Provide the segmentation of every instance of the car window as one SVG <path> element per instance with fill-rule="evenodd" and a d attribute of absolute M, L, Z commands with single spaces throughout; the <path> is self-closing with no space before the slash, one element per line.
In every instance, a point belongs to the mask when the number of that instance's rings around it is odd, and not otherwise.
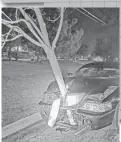
<path fill-rule="evenodd" d="M 77 71 L 75 75 L 77 76 L 81 76 L 79 75 L 83 76 L 98 77 L 115 77 L 119 75 L 119 71 L 117 69 L 109 68 L 102 68 L 104 69 L 98 68 L 94 68 L 90 67 L 88 68 L 81 68 L 81 69 Z"/>

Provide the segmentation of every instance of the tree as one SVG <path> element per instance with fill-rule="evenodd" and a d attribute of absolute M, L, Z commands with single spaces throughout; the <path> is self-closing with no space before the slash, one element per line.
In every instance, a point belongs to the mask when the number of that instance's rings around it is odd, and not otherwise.
<path fill-rule="evenodd" d="M 77 52 L 80 47 L 81 47 L 83 40 L 82 35 L 83 37 L 84 32 L 81 27 L 80 24 L 78 26 L 79 21 L 78 18 L 70 17 L 71 14 L 72 16 L 72 11 L 71 13 L 72 10 L 71 10 L 69 15 L 69 12 L 66 12 L 65 17 L 66 17 L 61 31 L 59 40 L 57 44 L 58 45 L 56 49 L 56 53 L 61 55 L 61 56 L 65 57 L 69 59 L 69 58 L 73 58 L 73 57 Z"/>
<path fill-rule="evenodd" d="M 2 9 L 2 24 L 7 27 L 8 31 L 6 33 L 6 29 L 4 32 L 5 32 L 2 36 L 2 47 L 4 47 L 5 43 L 9 41 L 13 41 L 21 37 L 23 37 L 27 39 L 27 40 L 31 42 L 35 45 L 41 48 L 43 48 L 48 58 L 54 75 L 58 85 L 61 93 L 61 97 L 64 103 L 67 92 L 67 91 L 63 77 L 61 72 L 55 55 L 54 50 L 56 47 L 57 42 L 60 34 L 63 23 L 64 15 L 64 8 L 58 9 L 56 10 L 60 11 L 60 15 L 54 19 L 52 20 L 46 16 L 45 9 L 35 8 L 16 8 L 12 9 L 13 13 L 9 12 L 8 14 L 8 12 L 10 9 L 3 8 L 5 9 Z M 59 19 L 60 19 L 58 23 L 58 28 L 54 31 L 55 37 L 50 39 L 49 38 L 48 29 L 48 25 L 45 21 L 49 22 L 50 21 L 55 22 Z M 53 103 L 50 115 L 54 108 L 55 110 L 56 108 L 55 115 L 56 113 L 56 117 L 52 118 L 48 121 L 48 125 L 52 127 L 54 126 L 59 110 L 60 106 L 60 102 L 56 101 L 59 103 L 56 105 L 57 106 L 53 108 L 55 102 Z M 69 111 L 66 113 L 70 115 L 67 116 L 71 116 L 71 112 Z M 82 37 L 83 33 L 83 31 L 80 35 L 79 33 L 80 38 Z"/>
<path fill-rule="evenodd" d="M 97 15 L 98 13 L 98 18 L 100 18 L 108 24 L 108 26 L 103 26 L 99 28 L 99 26 L 93 35 L 93 38 L 95 35 L 94 41 L 95 39 L 95 44 L 93 44 L 92 52 L 92 56 L 101 56 L 105 58 L 113 60 L 113 58 L 119 58 L 119 8 L 107 8 L 109 9 L 105 8 L 100 8 L 95 9 L 91 9 L 87 11 L 89 11 L 93 14 Z M 96 29 L 96 25 L 94 28 Z"/>
<path fill-rule="evenodd" d="M 108 60 L 112 60 L 117 57 L 118 59 L 119 57 L 119 50 L 118 39 L 117 32 L 115 35 L 115 32 L 111 32 L 113 33 L 108 35 L 104 34 L 100 36 L 98 37 L 97 37 L 96 41 L 96 45 L 94 51 L 92 53 L 93 56 L 100 56 Z"/>
<path fill-rule="evenodd" d="M 83 43 L 77 52 L 77 55 L 81 56 L 79 55 L 83 56 L 86 56 L 88 51 L 88 47 L 89 49 L 88 45 L 84 44 Z"/>

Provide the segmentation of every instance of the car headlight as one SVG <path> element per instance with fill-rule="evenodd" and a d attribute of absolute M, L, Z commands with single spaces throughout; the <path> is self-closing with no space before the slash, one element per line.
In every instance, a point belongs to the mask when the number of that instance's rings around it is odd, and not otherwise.
<path fill-rule="evenodd" d="M 100 112 L 98 113 L 102 112 L 105 112 L 112 109 L 112 105 L 111 102 L 103 103 L 90 102 L 86 102 L 80 109 L 86 110 L 94 112 Z"/>

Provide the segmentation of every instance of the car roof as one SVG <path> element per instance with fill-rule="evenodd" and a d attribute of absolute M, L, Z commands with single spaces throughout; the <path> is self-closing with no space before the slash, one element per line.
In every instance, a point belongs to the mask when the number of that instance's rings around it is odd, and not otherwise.
<path fill-rule="evenodd" d="M 91 62 L 93 63 L 89 63 L 84 65 L 80 68 L 78 70 L 82 69 L 83 68 L 93 67 L 96 68 L 103 68 L 101 69 L 106 68 L 112 68 L 119 69 L 119 63 L 117 62 Z"/>

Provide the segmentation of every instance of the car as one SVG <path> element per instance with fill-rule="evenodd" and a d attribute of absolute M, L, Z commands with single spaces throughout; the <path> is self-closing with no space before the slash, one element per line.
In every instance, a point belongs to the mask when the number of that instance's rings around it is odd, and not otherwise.
<path fill-rule="evenodd" d="M 9 57 L 10 58 L 15 58 L 15 60 L 22 59 L 29 59 L 30 58 L 28 54 L 28 52 L 19 51 L 19 52 L 14 51 L 10 51 L 12 52 L 8 54 L 10 54 Z"/>
<path fill-rule="evenodd" d="M 90 126 L 91 130 L 97 130 L 105 127 L 111 125 L 114 118 L 114 115 L 116 110 L 119 103 L 119 63 L 117 62 L 93 62 L 84 65 L 80 68 L 74 73 L 68 73 L 67 77 L 63 77 L 67 88 L 68 90 L 67 97 L 71 96 L 72 95 L 78 96 L 77 98 L 76 104 L 73 100 L 73 103 L 69 104 L 69 103 L 65 106 L 61 106 L 60 109 L 59 116 L 58 114 L 57 122 L 61 122 L 64 124 L 69 124 L 66 113 L 64 112 L 67 110 L 71 110 L 74 119 L 77 123 L 77 127 L 81 127 L 88 124 Z M 54 82 L 51 82 L 47 89 L 44 93 L 43 95 L 43 99 L 39 102 L 40 108 L 40 112 L 42 116 L 44 119 L 48 119 L 51 107 L 53 101 L 59 98 L 60 98 L 60 91 L 56 81 L 52 81 Z"/>

